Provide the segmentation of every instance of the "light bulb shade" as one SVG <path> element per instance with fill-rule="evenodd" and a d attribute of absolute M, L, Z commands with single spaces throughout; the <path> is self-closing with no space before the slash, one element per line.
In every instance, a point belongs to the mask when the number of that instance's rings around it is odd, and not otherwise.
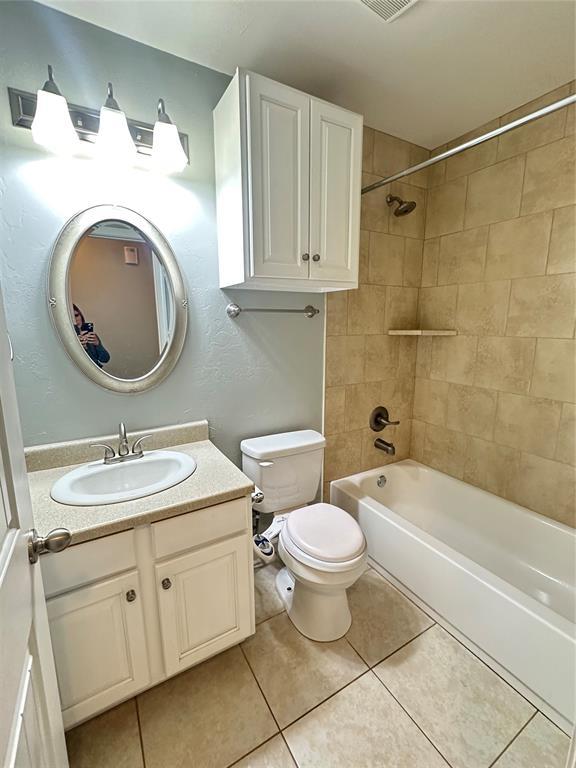
<path fill-rule="evenodd" d="M 100 155 L 118 162 L 129 162 L 135 160 L 137 150 L 129 130 L 124 112 L 103 106 L 100 111 L 100 120 L 98 133 L 95 144 L 97 150 Z"/>
<path fill-rule="evenodd" d="M 179 172 L 183 170 L 188 161 L 186 154 L 182 146 L 178 132 L 177 126 L 171 123 L 157 121 L 154 126 L 153 137 L 152 161 L 156 169 L 166 173 Z"/>
<path fill-rule="evenodd" d="M 66 100 L 63 96 L 43 90 L 38 90 L 37 97 L 36 112 L 31 126 L 33 139 L 38 144 L 60 153 L 73 151 L 79 146 L 79 139 L 72 122 Z"/>

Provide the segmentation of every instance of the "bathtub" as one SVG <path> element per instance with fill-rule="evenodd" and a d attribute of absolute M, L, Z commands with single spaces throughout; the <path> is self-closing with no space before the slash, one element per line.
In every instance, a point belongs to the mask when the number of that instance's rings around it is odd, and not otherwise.
<path fill-rule="evenodd" d="M 353 514 L 364 531 L 372 564 L 565 730 L 570 731 L 575 715 L 576 645 L 575 632 L 576 567 L 576 534 L 575 530 L 414 461 L 407 460 L 335 481 L 331 483 L 331 502 Z M 386 483 L 377 484 L 382 475 Z"/>

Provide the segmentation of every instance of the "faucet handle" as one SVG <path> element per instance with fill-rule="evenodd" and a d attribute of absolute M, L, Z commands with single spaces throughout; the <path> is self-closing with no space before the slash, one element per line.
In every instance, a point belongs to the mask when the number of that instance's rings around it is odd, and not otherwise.
<path fill-rule="evenodd" d="M 370 416 L 369 423 L 370 428 L 374 431 L 382 431 L 385 427 L 400 424 L 400 421 L 391 421 L 389 415 L 388 409 L 383 406 L 377 406 L 372 412 Z"/>
<path fill-rule="evenodd" d="M 132 454 L 139 456 L 143 455 L 142 445 L 142 441 L 152 436 L 151 434 L 145 434 L 134 441 L 132 448 Z"/>
<path fill-rule="evenodd" d="M 91 444 L 90 445 L 91 448 L 105 448 L 104 458 L 104 462 L 110 461 L 115 458 L 115 452 L 113 448 L 109 444 L 99 443 Z"/>

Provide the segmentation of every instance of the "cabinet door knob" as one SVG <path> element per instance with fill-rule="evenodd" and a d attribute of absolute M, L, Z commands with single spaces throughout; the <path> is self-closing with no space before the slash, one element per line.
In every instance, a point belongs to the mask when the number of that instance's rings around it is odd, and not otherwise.
<path fill-rule="evenodd" d="M 135 589 L 131 589 L 126 592 L 126 598 L 127 602 L 134 602 L 136 599 L 137 595 Z"/>
<path fill-rule="evenodd" d="M 317 253 L 313 255 L 312 259 L 315 263 L 316 262 L 320 261 L 320 254 Z"/>
<path fill-rule="evenodd" d="M 171 588 L 172 584 L 171 580 L 168 578 L 164 578 L 161 583 L 162 589 L 167 590 Z"/>
<path fill-rule="evenodd" d="M 310 258 L 310 257 L 309 253 L 304 253 L 302 256 L 302 261 L 304 262 L 308 262 Z"/>

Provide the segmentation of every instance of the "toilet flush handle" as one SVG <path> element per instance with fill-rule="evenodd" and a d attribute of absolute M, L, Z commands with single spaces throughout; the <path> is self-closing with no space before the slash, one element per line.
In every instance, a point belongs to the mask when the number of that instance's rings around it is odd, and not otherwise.
<path fill-rule="evenodd" d="M 274 462 L 272 461 L 259 461 L 258 463 L 260 467 L 267 468 L 265 467 L 270 467 L 274 465 Z"/>

